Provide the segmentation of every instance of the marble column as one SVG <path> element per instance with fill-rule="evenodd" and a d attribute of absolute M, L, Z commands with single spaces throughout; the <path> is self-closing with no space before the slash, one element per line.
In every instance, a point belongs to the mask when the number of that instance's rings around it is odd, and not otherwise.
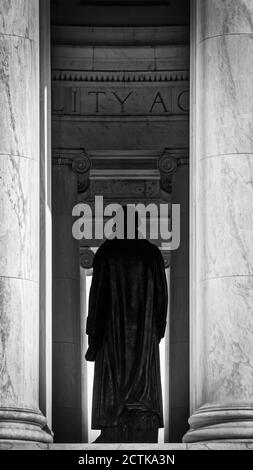
<path fill-rule="evenodd" d="M 52 424 L 52 227 L 51 174 L 52 163 L 51 160 L 51 64 L 50 5 L 50 0 L 44 0 L 40 2 L 40 409 L 47 418 L 48 424 L 50 428 Z"/>
<path fill-rule="evenodd" d="M 0 440 L 52 442 L 50 433 L 45 432 L 46 419 L 39 410 L 39 0 L 4 1 L 0 0 L 0 183 Z"/>
<path fill-rule="evenodd" d="M 191 110 L 192 116 L 191 183 L 191 406 L 190 430 L 184 438 L 185 442 L 214 440 L 253 439 L 253 138 L 253 90 L 252 86 L 253 66 L 253 0 L 194 0 L 192 4 L 192 87 Z"/>

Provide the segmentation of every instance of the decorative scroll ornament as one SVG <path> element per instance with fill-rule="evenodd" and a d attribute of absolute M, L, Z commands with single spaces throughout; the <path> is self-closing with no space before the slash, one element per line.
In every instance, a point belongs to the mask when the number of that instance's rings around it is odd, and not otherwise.
<path fill-rule="evenodd" d="M 165 269 L 169 268 L 171 265 L 171 252 L 169 251 L 162 251 L 162 257 L 163 255 Z"/>
<path fill-rule="evenodd" d="M 81 252 L 80 263 L 81 267 L 85 269 L 92 269 L 93 265 L 94 256 L 95 256 L 93 251 L 89 248 L 88 248 Z"/>
<path fill-rule="evenodd" d="M 84 156 L 78 156 L 73 159 L 72 166 L 73 171 L 74 171 L 80 174 L 84 174 L 90 171 L 91 165 L 91 163 L 87 155 L 82 155 Z"/>
<path fill-rule="evenodd" d="M 85 154 L 77 156 L 73 159 L 72 164 L 72 170 L 78 174 L 78 192 L 81 193 L 85 193 L 88 191 L 89 187 L 89 174 L 91 166 L 91 164 L 90 160 L 86 154 Z"/>
<path fill-rule="evenodd" d="M 171 154 L 166 148 L 165 150 L 158 162 L 158 168 L 160 172 L 160 187 L 163 198 L 167 199 L 171 193 L 172 191 L 172 182 L 173 174 L 176 172 L 178 165 L 177 159 L 173 156 Z"/>
<path fill-rule="evenodd" d="M 169 155 L 166 153 L 165 152 L 159 160 L 158 165 L 158 166 L 161 173 L 167 175 L 173 174 L 176 171 L 177 167 L 177 160 L 173 156 Z"/>

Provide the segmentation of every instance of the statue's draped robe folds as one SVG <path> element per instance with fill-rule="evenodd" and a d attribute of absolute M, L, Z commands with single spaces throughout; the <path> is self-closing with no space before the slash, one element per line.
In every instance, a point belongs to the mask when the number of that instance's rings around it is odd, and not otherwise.
<path fill-rule="evenodd" d="M 163 417 L 159 351 L 159 342 L 165 333 L 167 308 L 167 285 L 163 258 L 158 248 L 145 240 L 106 240 L 94 257 L 94 270 L 89 302 L 89 310 L 87 324 L 87 330 L 89 346 L 86 356 L 87 361 L 95 361 L 95 367 L 92 414 L 92 429 L 100 429 L 111 426 L 118 426 L 122 415 L 126 410 L 149 411 L 157 416 L 158 427 L 163 427 Z"/>

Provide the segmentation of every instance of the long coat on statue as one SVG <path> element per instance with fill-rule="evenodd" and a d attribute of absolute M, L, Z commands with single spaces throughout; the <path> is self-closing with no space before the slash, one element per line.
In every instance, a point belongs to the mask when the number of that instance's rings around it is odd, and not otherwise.
<path fill-rule="evenodd" d="M 86 360 L 95 362 L 92 415 L 92 429 L 99 429 L 109 426 L 118 426 L 121 414 L 126 410 L 150 411 L 158 415 L 159 427 L 163 427 L 163 416 L 159 353 L 159 343 L 165 332 L 167 308 L 167 285 L 163 258 L 158 248 L 146 240 L 120 240 L 116 239 L 106 241 L 97 252 L 94 259 L 94 270 L 89 302 L 89 310 L 87 322 L 87 331 L 89 343 L 89 348 L 86 354 Z"/>

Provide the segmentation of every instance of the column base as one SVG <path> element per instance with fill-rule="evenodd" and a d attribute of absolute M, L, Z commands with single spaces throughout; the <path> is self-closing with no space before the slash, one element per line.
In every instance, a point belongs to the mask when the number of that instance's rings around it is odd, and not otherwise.
<path fill-rule="evenodd" d="M 204 407 L 199 409 L 193 414 L 189 420 L 190 428 L 183 438 L 183 443 L 192 443 L 206 441 L 224 441 L 222 440 L 232 441 L 236 440 L 241 442 L 244 441 L 253 440 L 253 406 L 247 407 L 231 407 L 233 406 L 225 408 L 215 407 Z"/>
<path fill-rule="evenodd" d="M 47 420 L 41 413 L 28 410 L 0 409 L 0 441 L 21 441 L 43 443 L 53 443 L 53 438 L 51 433 L 47 427 Z"/>

